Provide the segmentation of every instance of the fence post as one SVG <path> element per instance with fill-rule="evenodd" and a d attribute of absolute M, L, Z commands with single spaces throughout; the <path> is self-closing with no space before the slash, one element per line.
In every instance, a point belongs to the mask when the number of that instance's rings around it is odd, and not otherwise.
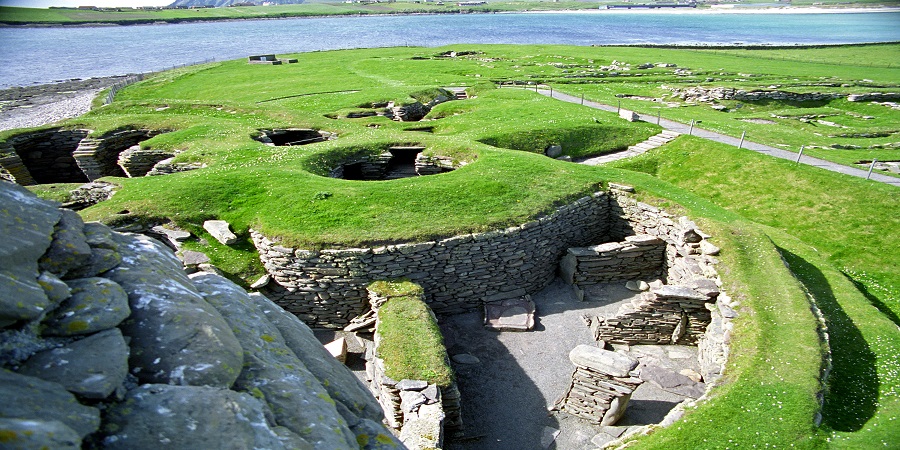
<path fill-rule="evenodd" d="M 550 87 L 550 96 L 552 99 L 553 95 L 553 90 L 551 85 Z"/>
<path fill-rule="evenodd" d="M 741 136 L 739 145 L 739 149 L 741 149 L 744 142 L 746 131 L 743 131 Z"/>
<path fill-rule="evenodd" d="M 867 175 L 866 180 L 869 180 L 875 165 L 877 163 L 877 159 L 875 158 L 873 158 L 873 160 L 868 171 Z"/>
<path fill-rule="evenodd" d="M 620 113 L 621 107 L 621 100 L 617 100 L 617 114 Z"/>
<path fill-rule="evenodd" d="M 661 110 L 658 110 L 657 121 L 657 125 L 661 124 L 660 123 L 661 115 Z"/>
<path fill-rule="evenodd" d="M 692 135 L 693 127 L 694 129 L 694 119 L 691 119 L 690 123 L 689 136 Z"/>
<path fill-rule="evenodd" d="M 581 96 L 581 105 L 584 105 L 584 93 L 582 93 Z"/>
<path fill-rule="evenodd" d="M 805 146 L 803 145 L 802 144 L 798 155 L 798 156 L 796 160 L 796 163 L 799 163 L 801 158 L 802 157 Z"/>

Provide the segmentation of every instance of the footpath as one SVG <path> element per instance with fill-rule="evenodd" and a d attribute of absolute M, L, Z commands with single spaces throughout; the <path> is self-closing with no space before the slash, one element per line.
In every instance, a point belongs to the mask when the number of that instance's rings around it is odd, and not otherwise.
<path fill-rule="evenodd" d="M 659 119 L 659 125 L 665 129 L 683 134 L 689 134 L 694 136 L 743 148 L 774 157 L 793 161 L 797 160 L 798 154 L 796 153 L 761 144 L 745 140 L 741 143 L 740 139 L 700 128 L 677 122 L 665 119 Z M 824 160 L 803 155 L 800 159 L 800 163 L 848 175 L 871 180 L 900 187 L 900 178 L 893 177 L 876 173 L 869 175 L 868 171 L 847 166 Z M 537 93 L 556 99 L 610 112 L 617 112 L 617 107 L 587 100 L 570 95 L 538 87 Z M 657 121 L 657 117 L 636 114 L 638 120 L 652 123 Z M 632 156 L 623 151 L 622 158 Z"/>

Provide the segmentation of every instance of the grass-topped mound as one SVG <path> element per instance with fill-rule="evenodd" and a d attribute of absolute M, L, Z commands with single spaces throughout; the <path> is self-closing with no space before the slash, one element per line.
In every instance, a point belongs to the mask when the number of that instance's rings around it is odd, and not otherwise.
<path fill-rule="evenodd" d="M 404 379 L 421 380 L 443 387 L 449 386 L 452 381 L 452 372 L 442 336 L 432 313 L 422 299 L 424 294 L 421 287 L 409 281 L 377 281 L 369 285 L 368 289 L 380 297 L 389 299 L 378 309 L 378 350 L 378 354 L 385 362 L 386 375 L 395 380 L 399 381 Z"/>

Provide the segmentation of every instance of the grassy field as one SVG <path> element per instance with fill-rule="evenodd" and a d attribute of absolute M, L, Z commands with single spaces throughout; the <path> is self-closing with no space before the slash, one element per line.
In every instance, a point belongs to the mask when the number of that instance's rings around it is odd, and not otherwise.
<path fill-rule="evenodd" d="M 203 238 L 202 221 L 212 218 L 226 219 L 245 241 L 236 247 L 191 242 L 233 277 L 251 280 L 262 269 L 246 233 L 251 227 L 290 246 L 305 248 L 344 247 L 414 241 L 505 227 L 538 217 L 611 181 L 634 185 L 641 199 L 691 216 L 723 249 L 720 268 L 727 292 L 742 303 L 725 380 L 709 401 L 692 410 L 679 423 L 640 439 L 641 448 L 710 448 L 781 447 L 891 448 L 898 440 L 900 368 L 900 254 L 892 249 L 900 237 L 899 189 L 688 137 L 613 167 L 591 167 L 547 158 L 542 152 L 555 144 L 569 157 L 599 155 L 639 142 L 660 131 L 654 124 L 625 122 L 613 114 L 554 100 L 524 89 L 494 89 L 496 82 L 548 83 L 561 90 L 634 109 L 660 104 L 615 94 L 660 95 L 662 84 L 696 85 L 715 73 L 716 85 L 748 88 L 778 84 L 800 91 L 830 90 L 848 93 L 890 90 L 900 79 L 900 45 L 790 50 L 713 50 L 460 45 L 436 49 L 404 48 L 318 52 L 300 55 L 301 64 L 262 66 L 233 61 L 176 69 L 123 89 L 112 103 L 65 124 L 102 133 L 124 127 L 173 130 L 141 143 L 141 147 L 178 151 L 176 161 L 205 163 L 207 168 L 165 176 L 108 180 L 122 186 L 113 198 L 81 212 L 86 219 L 112 223 L 173 221 Z M 706 105 L 665 107 L 664 118 L 702 117 L 704 127 L 738 132 L 745 117 L 788 116 L 838 111 L 824 120 L 840 122 L 854 133 L 895 128 L 900 116 L 888 107 L 836 100 L 823 104 L 750 104 L 721 113 Z M 328 178 L 328 171 L 354 155 L 379 153 L 394 145 L 422 145 L 428 154 L 447 156 L 463 166 L 447 174 L 385 181 L 359 181 Z M 405 103 L 438 87 L 466 87 L 472 98 L 438 104 L 422 122 L 397 122 L 375 115 L 388 102 Z M 812 138 L 823 145 L 840 141 L 784 118 L 753 131 L 755 140 L 793 145 Z M 271 147 L 254 140 L 264 128 L 314 128 L 337 134 L 334 140 L 296 147 Z M 829 157 L 850 160 L 852 155 L 877 154 L 879 159 L 900 159 L 899 150 L 841 150 Z M 886 145 L 898 139 L 894 132 L 879 138 L 845 138 L 866 145 Z M 820 340 L 811 297 L 824 317 L 830 341 Z M 823 357 L 830 353 L 834 367 L 823 382 Z M 819 392 L 825 392 L 821 425 L 816 425 Z M 645 62 L 665 62 L 679 66 L 636 69 Z M 60 200 L 60 187 L 37 189 Z M 812 84 L 827 76 L 829 86 Z M 855 114 L 875 117 L 854 122 Z M 609 73 L 615 59 L 619 76 Z M 18 133 L 0 132 L 0 140 Z M 693 75 L 675 73 L 687 67 Z"/>

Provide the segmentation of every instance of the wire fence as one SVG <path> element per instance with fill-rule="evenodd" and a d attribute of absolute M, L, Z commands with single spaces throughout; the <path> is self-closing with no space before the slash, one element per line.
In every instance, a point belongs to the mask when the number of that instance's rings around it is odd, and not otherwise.
<path fill-rule="evenodd" d="M 130 75 L 123 80 L 116 83 L 111 86 L 104 99 L 104 106 L 112 103 L 117 93 L 122 89 L 130 85 L 143 80 L 147 77 L 151 75 L 185 67 L 221 61 L 223 59 L 212 58 L 192 63 L 186 63 L 170 67 L 160 70 Z"/>

